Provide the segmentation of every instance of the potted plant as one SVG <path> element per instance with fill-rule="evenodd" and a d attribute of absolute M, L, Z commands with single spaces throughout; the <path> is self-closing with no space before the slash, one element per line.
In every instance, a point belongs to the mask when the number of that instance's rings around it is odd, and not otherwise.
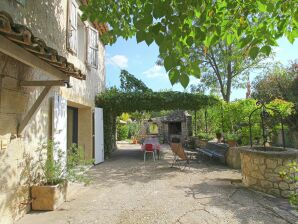
<path fill-rule="evenodd" d="M 230 147 L 236 147 L 237 145 L 237 141 L 239 140 L 239 136 L 237 134 L 233 133 L 230 133 L 226 135 L 226 141 Z"/>
<path fill-rule="evenodd" d="M 74 146 L 72 146 L 71 150 L 75 150 L 75 153 L 70 151 L 66 162 L 66 155 L 58 147 L 57 149 L 57 144 L 50 140 L 47 144 L 44 144 L 38 149 L 39 153 L 38 161 L 37 161 L 35 169 L 36 173 L 34 176 L 38 179 L 37 184 L 31 187 L 32 210 L 38 210 L 49 211 L 54 210 L 62 203 L 66 200 L 68 181 L 88 181 L 83 177 L 83 173 L 77 167 L 81 164 L 86 165 L 92 162 L 90 161 L 85 161 L 82 163 L 80 148 L 74 149 Z M 56 155 L 54 156 L 55 151 Z"/>
<path fill-rule="evenodd" d="M 199 140 L 198 145 L 197 143 L 195 144 L 199 146 L 197 147 L 204 148 L 205 148 L 208 142 L 209 141 L 213 139 L 213 136 L 208 133 L 202 133 L 204 132 L 198 134 Z"/>
<path fill-rule="evenodd" d="M 219 128 L 217 131 L 216 129 L 215 135 L 216 133 L 217 143 L 221 143 L 223 135 L 221 130 Z"/>

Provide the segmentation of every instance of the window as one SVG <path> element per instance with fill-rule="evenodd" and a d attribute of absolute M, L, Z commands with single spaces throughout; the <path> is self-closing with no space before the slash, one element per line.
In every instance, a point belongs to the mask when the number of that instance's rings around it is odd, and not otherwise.
<path fill-rule="evenodd" d="M 87 63 L 92 66 L 95 67 L 99 66 L 98 65 L 98 31 L 95 29 L 91 27 L 88 27 L 88 36 L 87 53 Z"/>
<path fill-rule="evenodd" d="M 68 35 L 68 46 L 69 50 L 76 54 L 77 54 L 78 39 L 77 38 L 77 12 L 78 6 L 75 1 L 71 1 L 70 8 L 69 19 L 69 23 L 68 30 L 69 28 Z"/>

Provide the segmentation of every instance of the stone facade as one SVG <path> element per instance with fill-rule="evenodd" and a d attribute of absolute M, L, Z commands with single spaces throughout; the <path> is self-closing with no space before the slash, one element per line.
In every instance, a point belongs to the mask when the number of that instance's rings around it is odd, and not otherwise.
<path fill-rule="evenodd" d="M 163 138 L 165 142 L 171 142 L 172 137 L 177 138 L 179 138 L 182 143 L 191 136 L 192 136 L 192 117 L 185 111 L 177 110 L 167 116 L 157 118 L 153 118 L 153 121 L 158 124 L 159 133 Z M 178 132 L 176 133 L 172 133 L 171 131 L 171 127 L 169 127 L 173 124 L 177 124 L 180 127 Z"/>
<path fill-rule="evenodd" d="M 51 79 L 51 75 L 39 69 L 31 67 L 5 54 L 0 51 L 0 170 L 1 174 L 0 179 L 0 223 L 11 223 L 30 210 L 30 201 L 29 188 L 31 184 L 30 167 L 36 155 L 36 150 L 39 145 L 47 141 L 51 138 L 52 123 L 52 101 L 54 95 L 59 95 L 68 101 L 66 105 L 78 109 L 78 144 L 84 148 L 86 158 L 92 158 L 93 151 L 92 138 L 92 112 L 95 106 L 95 95 L 105 89 L 105 69 L 104 65 L 105 51 L 104 46 L 99 40 L 98 45 L 98 67 L 93 67 L 87 66 L 83 58 L 75 55 L 67 50 L 67 35 L 68 11 L 69 1 L 65 0 L 43 0 L 39 1 L 27 0 L 24 5 L 19 4 L 14 0 L 2 0 L 0 3 L 0 9 L 10 14 L 15 23 L 23 24 L 30 29 L 35 36 L 44 40 L 46 44 L 55 50 L 82 71 L 86 76 L 86 80 L 80 80 L 70 77 L 70 83 L 73 88 L 59 87 L 52 87 L 50 91 L 44 99 L 24 129 L 22 133 L 17 133 L 17 128 L 20 122 L 25 116 L 40 94 L 44 87 L 21 87 L 19 84 L 20 80 L 47 80 Z M 86 21 L 84 26 L 92 26 L 92 23 Z M 78 0 L 77 4 L 81 4 Z"/>
<path fill-rule="evenodd" d="M 298 151 L 292 150 L 289 152 L 278 152 L 262 151 L 252 150 L 249 148 L 243 147 L 240 154 L 241 158 L 242 177 L 244 185 L 251 187 L 259 191 L 278 196 L 287 197 L 289 196 L 291 190 L 297 189 L 297 184 L 290 183 L 280 177 L 280 172 L 286 169 L 287 164 L 294 161 L 298 162 Z"/>

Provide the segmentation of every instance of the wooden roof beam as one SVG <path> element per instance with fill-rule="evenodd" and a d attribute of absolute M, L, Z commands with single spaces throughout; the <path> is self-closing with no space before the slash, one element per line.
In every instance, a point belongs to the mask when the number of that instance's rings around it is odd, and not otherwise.
<path fill-rule="evenodd" d="M 20 82 L 20 86 L 64 86 L 70 81 L 64 80 L 50 80 L 34 81 L 29 81 L 23 80 L 21 81 Z"/>
<path fill-rule="evenodd" d="M 4 36 L 0 35 L 0 51 L 5 54 L 19 61 L 32 67 L 37 68 L 45 72 L 54 78 L 62 80 L 68 80 L 68 76 L 54 67 L 45 62 L 23 48 L 14 43 L 6 38 Z"/>

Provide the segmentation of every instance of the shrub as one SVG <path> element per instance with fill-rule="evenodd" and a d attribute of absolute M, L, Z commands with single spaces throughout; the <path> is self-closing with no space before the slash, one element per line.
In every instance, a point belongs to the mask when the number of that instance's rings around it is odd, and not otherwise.
<path fill-rule="evenodd" d="M 286 170 L 280 172 L 280 176 L 291 184 L 293 184 L 296 188 L 293 189 L 290 195 L 289 200 L 290 204 L 298 211 L 298 191 L 297 187 L 298 183 L 298 166 L 297 162 L 293 162 L 288 164 Z"/>
<path fill-rule="evenodd" d="M 117 130 L 117 140 L 119 141 L 124 140 L 128 138 L 128 132 L 129 130 L 127 125 L 118 125 Z"/>

